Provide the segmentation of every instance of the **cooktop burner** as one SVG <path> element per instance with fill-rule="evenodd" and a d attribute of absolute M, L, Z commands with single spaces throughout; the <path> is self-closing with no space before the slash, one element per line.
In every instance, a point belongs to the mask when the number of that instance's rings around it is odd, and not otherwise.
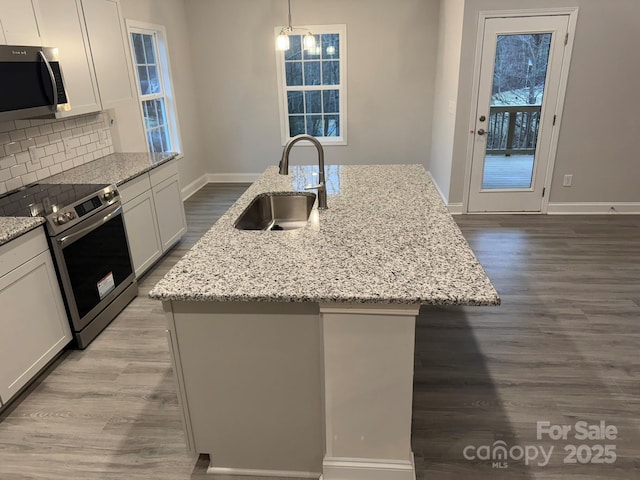
<path fill-rule="evenodd" d="M 34 184 L 7 195 L 0 197 L 0 216 L 20 216 L 24 217 L 39 216 L 45 216 L 62 210 L 66 207 L 96 193 L 109 186 L 108 184 Z"/>

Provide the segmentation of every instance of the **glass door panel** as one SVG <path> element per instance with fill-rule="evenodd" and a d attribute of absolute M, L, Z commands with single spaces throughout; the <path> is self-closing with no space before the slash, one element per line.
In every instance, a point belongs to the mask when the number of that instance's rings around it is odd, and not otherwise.
<path fill-rule="evenodd" d="M 482 189 L 530 189 L 532 185 L 535 157 L 548 65 L 551 37 L 550 32 L 540 34 L 497 35 L 493 80 L 482 183 Z"/>

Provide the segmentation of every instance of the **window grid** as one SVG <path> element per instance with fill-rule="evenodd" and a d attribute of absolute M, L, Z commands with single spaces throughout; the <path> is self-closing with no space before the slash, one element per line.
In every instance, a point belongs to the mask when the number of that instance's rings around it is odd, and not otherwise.
<path fill-rule="evenodd" d="M 342 144 L 346 139 L 345 109 L 346 105 L 343 79 L 346 79 L 345 49 L 343 44 L 346 40 L 344 26 L 324 27 L 313 26 L 308 29 L 319 33 L 315 35 L 318 48 L 317 53 L 309 53 L 302 48 L 302 35 L 290 35 L 291 48 L 279 56 L 281 79 L 283 142 L 299 133 L 307 133 L 315 136 L 325 143 Z M 292 98 L 291 93 L 299 92 L 300 96 Z"/>
<path fill-rule="evenodd" d="M 156 153 L 171 151 L 172 147 L 167 113 L 166 96 L 158 55 L 157 37 L 155 32 L 147 32 L 140 30 L 131 30 L 131 37 L 135 69 L 142 108 L 146 135 L 150 151 Z"/>

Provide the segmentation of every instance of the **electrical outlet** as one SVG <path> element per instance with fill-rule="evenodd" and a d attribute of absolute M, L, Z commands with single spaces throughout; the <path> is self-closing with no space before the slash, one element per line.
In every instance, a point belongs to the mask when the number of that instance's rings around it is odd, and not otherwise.
<path fill-rule="evenodd" d="M 30 158 L 32 164 L 35 164 L 39 162 L 39 158 L 36 146 L 29 146 L 28 151 Z"/>
<path fill-rule="evenodd" d="M 566 174 L 568 175 L 564 175 L 563 184 L 563 186 L 568 187 L 572 186 L 572 181 L 573 175 L 571 174 Z"/>

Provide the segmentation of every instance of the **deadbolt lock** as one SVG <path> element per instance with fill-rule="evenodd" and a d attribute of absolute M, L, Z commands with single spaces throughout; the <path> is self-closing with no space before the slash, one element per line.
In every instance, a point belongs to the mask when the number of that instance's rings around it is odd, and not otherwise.
<path fill-rule="evenodd" d="M 479 121 L 484 122 L 486 120 L 486 116 L 484 115 L 483 115 L 479 117 Z"/>

